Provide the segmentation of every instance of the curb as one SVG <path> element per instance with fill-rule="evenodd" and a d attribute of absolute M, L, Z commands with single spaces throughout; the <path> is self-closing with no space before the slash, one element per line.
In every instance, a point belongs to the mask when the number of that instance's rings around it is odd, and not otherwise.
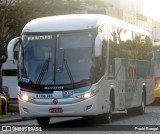
<path fill-rule="evenodd" d="M 23 118 L 19 116 L 19 113 L 8 113 L 8 115 L 4 115 L 0 117 L 0 124 L 11 123 L 23 121 L 36 119 L 34 118 Z"/>

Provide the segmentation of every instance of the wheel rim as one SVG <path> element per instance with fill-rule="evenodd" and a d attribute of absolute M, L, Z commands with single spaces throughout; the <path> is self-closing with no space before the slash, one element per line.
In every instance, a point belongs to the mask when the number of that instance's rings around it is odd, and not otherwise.
<path fill-rule="evenodd" d="M 112 114 L 113 107 L 111 101 L 110 103 L 110 109 L 108 114 L 107 115 L 108 120 L 110 123 Z"/>

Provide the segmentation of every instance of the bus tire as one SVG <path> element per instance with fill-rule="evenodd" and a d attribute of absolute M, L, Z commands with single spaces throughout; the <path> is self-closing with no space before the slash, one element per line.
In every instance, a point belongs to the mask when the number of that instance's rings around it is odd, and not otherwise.
<path fill-rule="evenodd" d="M 38 124 L 41 126 L 44 126 L 48 125 L 50 121 L 50 117 L 37 117 L 36 119 Z"/>
<path fill-rule="evenodd" d="M 107 112 L 106 123 L 110 123 L 112 118 L 113 105 L 112 101 L 110 101 L 110 108 L 108 114 Z"/>
<path fill-rule="evenodd" d="M 99 120 L 101 123 L 105 123 L 109 124 L 110 123 L 112 118 L 112 114 L 113 108 L 112 101 L 110 101 L 110 107 L 108 113 L 105 113 L 98 116 Z"/>
<path fill-rule="evenodd" d="M 144 90 L 142 90 L 142 99 L 141 104 L 138 108 L 137 106 L 137 114 L 142 115 L 145 113 L 146 99 L 146 95 Z"/>

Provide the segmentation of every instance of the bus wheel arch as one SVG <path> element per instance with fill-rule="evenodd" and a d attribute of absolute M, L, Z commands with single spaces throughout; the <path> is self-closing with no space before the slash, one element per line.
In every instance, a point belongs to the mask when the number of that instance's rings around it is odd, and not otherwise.
<path fill-rule="evenodd" d="M 110 92 L 109 96 L 110 94 L 108 102 L 109 104 L 108 111 L 105 113 L 99 115 L 95 117 L 96 120 L 101 122 L 102 123 L 107 123 L 107 124 L 111 122 L 112 118 L 112 111 L 114 110 L 115 102 L 115 93 L 113 88 L 111 88 Z"/>
<path fill-rule="evenodd" d="M 112 104 L 112 111 L 114 111 L 115 107 L 115 93 L 114 88 L 111 88 L 110 95 L 110 100 Z"/>
<path fill-rule="evenodd" d="M 143 106 L 144 104 L 144 109 L 143 113 L 140 114 L 144 114 L 145 110 L 146 102 L 146 86 L 143 86 L 142 93 L 142 100 Z M 144 102 L 145 103 L 143 103 L 143 102 Z"/>
<path fill-rule="evenodd" d="M 141 96 L 142 94 L 141 104 L 138 108 L 137 106 L 137 110 L 136 108 L 137 112 L 138 115 L 143 115 L 145 113 L 146 101 L 146 86 L 144 85 L 142 89 L 142 93 Z"/>
<path fill-rule="evenodd" d="M 144 98 L 145 104 L 146 106 L 146 96 L 147 98 L 146 93 L 146 86 L 143 86 L 142 92 L 144 93 Z"/>
<path fill-rule="evenodd" d="M 110 93 L 109 99 L 110 97 L 109 102 L 110 107 L 109 105 L 109 110 L 107 114 L 107 118 L 106 123 L 110 123 L 112 119 L 112 112 L 114 111 L 115 107 L 115 93 L 114 88 L 111 88 Z"/>

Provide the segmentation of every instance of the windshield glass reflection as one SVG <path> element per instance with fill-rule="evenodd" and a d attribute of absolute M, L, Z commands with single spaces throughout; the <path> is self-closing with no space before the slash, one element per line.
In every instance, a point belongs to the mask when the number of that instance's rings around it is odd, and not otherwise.
<path fill-rule="evenodd" d="M 26 79 L 34 84 L 49 85 L 57 85 L 72 84 L 86 80 L 89 80 L 91 76 L 91 68 L 93 65 L 93 46 L 94 42 L 93 37 L 93 33 L 91 32 L 80 32 L 76 33 L 72 33 L 56 35 L 23 35 L 22 41 L 23 43 L 23 51 L 20 52 L 22 58 L 20 61 L 19 67 L 20 75 L 20 79 Z"/>

